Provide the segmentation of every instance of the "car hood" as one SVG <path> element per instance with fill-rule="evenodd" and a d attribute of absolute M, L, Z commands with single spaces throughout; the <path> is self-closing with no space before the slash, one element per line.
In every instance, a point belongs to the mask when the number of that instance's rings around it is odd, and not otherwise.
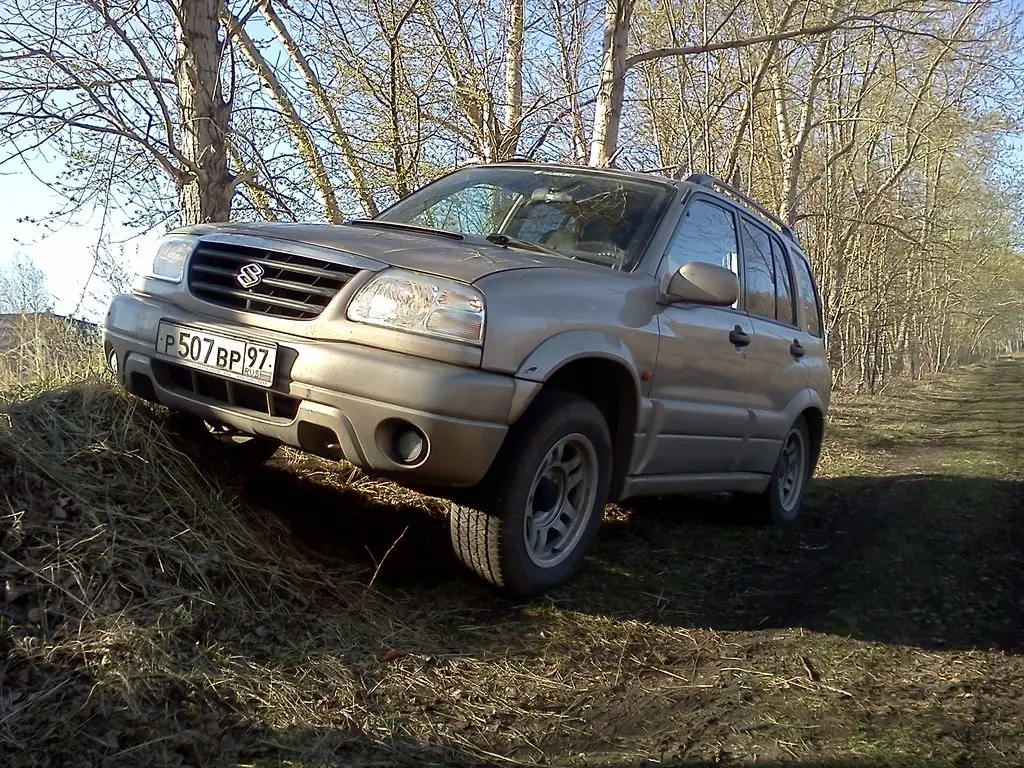
<path fill-rule="evenodd" d="M 460 241 L 437 235 L 364 226 L 275 223 L 221 223 L 193 226 L 178 232 L 200 236 L 235 235 L 296 243 L 354 254 L 380 263 L 381 267 L 392 265 L 470 283 L 493 273 L 526 268 L 564 267 L 576 263 L 571 260 L 545 254 L 492 244 L 481 238 L 470 238 Z M 273 249 L 272 243 L 267 243 L 265 247 Z"/>

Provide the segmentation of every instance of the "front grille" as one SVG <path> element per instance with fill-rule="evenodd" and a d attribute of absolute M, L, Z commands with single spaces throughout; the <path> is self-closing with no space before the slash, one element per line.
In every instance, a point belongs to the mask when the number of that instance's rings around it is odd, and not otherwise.
<path fill-rule="evenodd" d="M 311 319 L 317 317 L 337 293 L 357 272 L 356 268 L 320 259 L 241 245 L 201 241 L 191 257 L 188 276 L 189 290 L 199 299 L 228 308 L 294 319 Z M 242 266 L 256 263 L 264 270 L 259 283 L 251 288 L 243 288 L 238 281 Z"/>
<path fill-rule="evenodd" d="M 276 418 L 294 419 L 298 411 L 300 401 L 299 399 L 258 387 L 222 378 L 172 363 L 159 362 L 153 364 L 160 369 L 157 373 L 165 373 L 166 377 L 173 386 L 182 391 L 237 408 Z"/>

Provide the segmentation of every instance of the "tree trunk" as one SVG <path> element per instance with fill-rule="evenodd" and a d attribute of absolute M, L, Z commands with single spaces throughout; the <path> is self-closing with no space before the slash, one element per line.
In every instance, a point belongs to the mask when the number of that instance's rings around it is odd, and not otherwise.
<path fill-rule="evenodd" d="M 796 223 L 800 181 L 803 174 L 803 159 L 807 143 L 810 137 L 815 115 L 815 97 L 823 75 L 829 47 L 830 37 L 824 36 L 817 44 L 813 53 L 806 87 L 795 133 L 788 117 L 786 84 L 782 75 L 780 63 L 772 70 L 782 155 L 783 185 L 779 215 L 781 219 L 791 226 Z"/>
<path fill-rule="evenodd" d="M 582 46 L 581 37 L 585 34 L 583 15 L 584 5 L 573 2 L 564 11 L 560 0 L 553 0 L 550 11 L 550 20 L 555 46 L 558 52 L 558 61 L 561 78 L 561 88 L 565 95 L 570 123 L 569 137 L 570 143 L 569 155 L 575 163 L 583 164 L 587 162 L 589 148 L 586 128 L 580 101 L 579 74 L 581 68 Z"/>
<path fill-rule="evenodd" d="M 503 157 L 514 156 L 518 150 L 522 124 L 522 86 L 524 43 L 524 0 L 508 0 L 507 10 L 508 38 L 508 46 L 506 56 L 506 68 L 505 127 L 501 148 Z"/>
<path fill-rule="evenodd" d="M 602 60 L 600 68 L 590 155 L 590 166 L 601 167 L 607 165 L 615 152 L 624 96 L 629 30 L 635 0 L 607 0 L 605 17 Z"/>
<path fill-rule="evenodd" d="M 218 0 L 174 0 L 175 64 L 174 75 L 181 121 L 180 149 L 185 165 L 175 180 L 178 192 L 181 223 L 185 225 L 229 220 L 236 179 L 229 169 L 227 153 L 230 107 L 222 97 L 220 71 L 221 52 L 219 6 Z"/>

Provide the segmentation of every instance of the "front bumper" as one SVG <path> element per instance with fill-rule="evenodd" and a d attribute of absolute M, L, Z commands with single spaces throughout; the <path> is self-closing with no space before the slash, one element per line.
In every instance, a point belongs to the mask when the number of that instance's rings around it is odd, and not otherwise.
<path fill-rule="evenodd" d="M 343 458 L 359 467 L 417 484 L 464 487 L 477 483 L 489 468 L 506 434 L 518 387 L 534 388 L 535 383 L 405 354 L 348 343 L 304 338 L 202 315 L 150 297 L 123 294 L 112 300 L 103 327 L 104 347 L 116 353 L 119 381 L 131 391 L 168 407 L 217 421 L 246 433 L 265 436 L 294 447 L 331 458 Z M 195 373 L 155 351 L 159 321 L 166 320 L 232 336 L 279 344 L 276 382 L 270 390 L 233 383 L 208 374 Z M 394 450 L 395 435 L 412 425 L 426 438 L 426 452 L 412 464 L 403 463 Z"/>

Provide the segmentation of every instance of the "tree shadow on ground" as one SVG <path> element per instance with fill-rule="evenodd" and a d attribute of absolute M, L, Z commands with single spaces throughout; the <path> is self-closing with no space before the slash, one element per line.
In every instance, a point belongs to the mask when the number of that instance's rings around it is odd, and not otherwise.
<path fill-rule="evenodd" d="M 912 703 L 916 719 L 904 728 L 930 727 L 955 756 L 971 730 L 970 699 L 951 699 L 945 681 L 930 678 L 919 688 L 866 694 L 866 700 L 777 698 L 775 683 L 760 689 L 717 659 L 746 651 L 716 633 L 739 630 L 770 649 L 745 664 L 774 682 L 792 674 L 776 665 L 798 652 L 762 630 L 798 627 L 839 637 L 932 649 L 993 648 L 1019 653 L 1021 574 L 1021 484 L 942 475 L 816 479 L 803 521 L 787 531 L 751 525 L 736 502 L 655 498 L 610 511 L 598 542 L 579 577 L 549 597 L 528 604 L 500 597 L 465 573 L 451 554 L 445 518 L 423 501 L 389 503 L 382 489 L 337 488 L 271 465 L 244 479 L 240 514 L 271 514 L 285 520 L 312 560 L 336 572 L 353 573 L 373 600 L 365 609 L 330 607 L 322 595 L 292 611 L 288 626 L 259 626 L 258 620 L 225 627 L 217 615 L 217 584 L 210 585 L 208 613 L 162 631 L 160 676 L 145 677 L 146 699 L 127 708 L 119 693 L 83 674 L 58 693 L 63 730 L 87 736 L 91 764 L 143 766 L 506 765 L 510 762 L 566 766 L 750 765 L 828 767 L 947 765 L 946 760 L 907 760 L 884 740 L 892 725 L 885 706 Z M 68 764 L 81 745 L 69 739 L 46 744 L 4 743 L 0 731 L 0 755 L 12 768 Z M 813 740 L 800 754 L 841 754 L 870 737 L 883 746 L 880 759 L 779 759 L 792 732 Z M 317 726 L 273 727 L 273 718 L 288 717 L 294 705 L 321 719 Z M 1004 708 L 984 711 L 994 730 L 1015 717 Z M 22 674 L 17 648 L 4 646 L 12 675 Z M 708 647 L 693 649 L 688 632 L 707 629 Z M 30 705 L 42 718 L 49 705 L 42 697 Z M 651 680 L 654 668 L 666 668 L 671 677 Z M 389 646 L 402 655 L 386 662 Z"/>
<path fill-rule="evenodd" d="M 599 566 L 582 576 L 579 609 L 676 625 L 727 630 L 800 628 L 868 641 L 940 650 L 985 648 L 1022 653 L 1024 637 L 1024 565 L 1019 556 L 1024 547 L 1024 483 L 948 475 L 902 475 L 829 478 L 814 480 L 801 522 L 786 531 L 737 525 L 745 516 L 741 504 L 692 501 L 688 509 L 678 500 L 654 500 L 638 503 L 629 522 L 607 526 L 594 558 Z M 611 571 L 626 572 L 616 596 Z"/>
<path fill-rule="evenodd" d="M 596 544 L 577 579 L 548 598 L 566 609 L 671 626 L 727 630 L 797 627 L 861 639 L 937 649 L 970 648 L 1021 651 L 1024 622 L 1019 597 L 1024 591 L 1023 483 L 949 475 L 847 476 L 813 480 L 802 521 L 785 531 L 754 525 L 740 502 L 702 499 L 644 499 L 609 511 Z M 418 507 L 391 504 L 350 491 L 339 491 L 279 468 L 267 468 L 247 481 L 245 496 L 283 517 L 316 557 L 361 564 L 368 573 L 376 571 L 377 584 L 430 600 L 455 592 L 478 602 L 491 596 L 497 614 L 514 614 L 518 603 L 492 594 L 464 573 L 451 551 L 446 518 Z"/>
<path fill-rule="evenodd" d="M 652 768 L 659 766 L 674 768 L 920 768 L 953 767 L 955 763 L 944 761 L 934 762 L 924 756 L 902 755 L 898 753 L 880 754 L 872 758 L 852 756 L 809 757 L 805 759 L 746 759 L 731 755 L 727 749 L 721 749 L 712 757 L 659 755 L 648 759 L 622 760 L 608 759 L 601 753 L 544 756 L 538 762 L 520 762 L 512 758 L 482 755 L 474 749 L 450 745 L 428 744 L 407 739 L 387 739 L 376 741 L 345 731 L 324 732 L 310 728 L 296 728 L 281 732 L 249 730 L 236 745 L 250 768 L 279 768 L 283 761 L 294 761 L 301 766 L 371 766 L 381 768 L 444 766 L 448 768 L 506 768 L 510 765 L 542 765 L 551 768 L 597 766 L 604 768 Z M 203 763 L 208 768 L 238 764 L 233 756 L 224 755 L 224 761 Z"/>

